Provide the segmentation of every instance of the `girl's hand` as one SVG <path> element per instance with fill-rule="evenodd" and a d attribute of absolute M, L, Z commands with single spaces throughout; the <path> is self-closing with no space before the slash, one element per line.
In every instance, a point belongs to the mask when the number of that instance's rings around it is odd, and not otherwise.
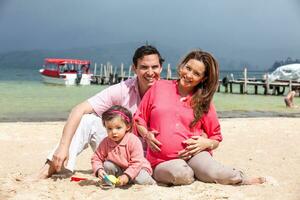
<path fill-rule="evenodd" d="M 158 132 L 154 130 L 152 131 L 148 131 L 148 132 L 145 137 L 145 139 L 147 143 L 147 144 L 150 148 L 151 150 L 155 152 L 159 152 L 160 150 L 160 146 L 162 145 L 155 137 L 156 134 L 158 134 Z"/>
<path fill-rule="evenodd" d="M 178 152 L 178 156 L 182 159 L 187 160 L 191 158 L 193 156 L 201 152 L 210 147 L 211 143 L 211 140 L 206 137 L 205 138 L 206 134 L 205 136 L 193 136 L 190 138 L 182 142 L 186 145 L 186 147 L 185 149 Z"/>
<path fill-rule="evenodd" d="M 98 172 L 98 178 L 102 181 L 103 180 L 105 175 L 106 175 L 106 173 L 103 169 L 99 169 Z"/>
<path fill-rule="evenodd" d="M 118 177 L 119 181 L 117 183 L 118 186 L 122 186 L 127 184 L 129 181 L 129 177 L 126 175 L 124 174 Z"/>

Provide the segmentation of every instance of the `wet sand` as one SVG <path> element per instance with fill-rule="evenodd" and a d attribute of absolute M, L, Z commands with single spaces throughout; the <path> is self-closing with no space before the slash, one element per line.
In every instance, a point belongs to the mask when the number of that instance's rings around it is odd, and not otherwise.
<path fill-rule="evenodd" d="M 42 113 L 44 112 L 40 112 L 36 113 L 25 113 L 9 114 L 4 117 L 0 117 L 0 123 L 3 122 L 49 122 L 66 121 L 67 118 L 70 112 L 50 112 Z M 219 111 L 217 112 L 220 119 L 221 118 L 262 118 L 266 117 L 271 118 L 277 117 L 296 118 L 300 118 L 300 108 L 296 108 L 298 109 L 287 109 L 286 112 L 282 112 L 262 111 Z"/>

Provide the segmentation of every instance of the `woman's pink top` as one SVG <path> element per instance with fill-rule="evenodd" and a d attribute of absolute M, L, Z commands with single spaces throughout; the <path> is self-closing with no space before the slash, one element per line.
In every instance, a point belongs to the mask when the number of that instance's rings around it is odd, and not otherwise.
<path fill-rule="evenodd" d="M 123 173 L 128 175 L 132 180 L 138 175 L 141 169 L 146 169 L 151 176 L 152 170 L 150 164 L 144 156 L 144 154 L 141 141 L 137 136 L 131 133 L 126 133 L 120 143 L 117 143 L 111 140 L 107 137 L 101 142 L 94 154 L 92 158 L 92 164 L 93 172 L 96 173 L 100 169 L 104 169 L 103 165 L 104 161 L 110 161 L 117 165 L 124 171 Z"/>
<path fill-rule="evenodd" d="M 153 167 L 162 162 L 178 158 L 178 152 L 185 148 L 183 141 L 193 136 L 200 136 L 204 133 L 206 133 L 208 138 L 213 140 L 222 141 L 222 136 L 220 130 L 220 126 L 214 106 L 211 104 L 208 113 L 204 114 L 197 124 L 192 128 L 188 127 L 194 118 L 193 111 L 190 105 L 191 96 L 189 96 L 182 98 L 178 91 L 178 85 L 177 81 L 159 80 L 147 91 L 142 100 L 137 111 L 134 116 L 134 119 L 137 123 L 142 125 L 150 130 L 155 130 L 159 132 L 156 137 L 162 144 L 160 152 L 153 152 L 149 147 L 147 150 L 147 158 L 150 162 L 152 167 Z"/>

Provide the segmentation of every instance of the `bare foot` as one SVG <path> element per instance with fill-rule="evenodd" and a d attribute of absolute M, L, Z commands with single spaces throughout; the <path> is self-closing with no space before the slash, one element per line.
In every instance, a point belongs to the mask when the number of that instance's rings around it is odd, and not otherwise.
<path fill-rule="evenodd" d="M 250 185 L 261 184 L 266 182 L 266 178 L 264 177 L 255 177 L 253 178 L 247 178 L 243 180 L 242 185 Z"/>

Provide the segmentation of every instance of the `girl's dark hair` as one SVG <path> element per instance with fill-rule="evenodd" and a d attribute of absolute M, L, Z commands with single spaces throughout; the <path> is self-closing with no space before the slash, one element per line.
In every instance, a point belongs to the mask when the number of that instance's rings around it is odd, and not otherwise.
<path fill-rule="evenodd" d="M 130 111 L 126 108 L 122 106 L 118 105 L 115 105 L 109 108 L 109 109 L 102 113 L 102 122 L 105 128 L 105 121 L 109 121 L 117 117 L 120 117 L 126 125 L 131 127 L 132 129 L 132 115 Z"/>
<path fill-rule="evenodd" d="M 164 60 L 161 56 L 159 52 L 154 46 L 148 45 L 144 45 L 140 47 L 135 51 L 132 61 L 133 59 L 133 63 L 136 67 L 137 65 L 137 63 L 138 59 L 142 59 L 144 56 L 149 55 L 155 54 L 158 55 L 159 59 L 159 62 L 161 66 L 164 61 Z"/>
<path fill-rule="evenodd" d="M 219 65 L 217 61 L 213 56 L 213 55 L 200 49 L 196 49 L 188 53 L 179 64 L 177 70 L 178 76 L 180 77 L 179 71 L 189 60 L 193 59 L 197 60 L 201 62 L 205 65 L 204 81 L 197 85 L 191 100 L 191 106 L 193 110 L 194 114 L 194 119 L 189 126 L 192 127 L 196 125 L 203 115 L 203 114 L 208 112 L 214 94 L 217 89 L 219 82 Z"/>

